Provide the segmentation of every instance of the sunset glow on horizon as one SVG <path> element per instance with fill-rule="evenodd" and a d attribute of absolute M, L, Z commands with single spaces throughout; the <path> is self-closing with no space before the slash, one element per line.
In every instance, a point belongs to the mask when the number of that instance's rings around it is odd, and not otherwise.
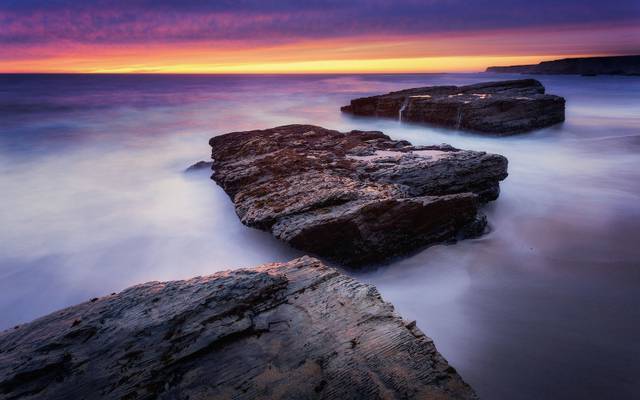
<path fill-rule="evenodd" d="M 598 2 L 565 1 L 561 7 L 555 2 L 543 1 L 535 6 L 513 6 L 514 2 L 498 1 L 473 7 L 457 1 L 404 1 L 395 3 L 379 1 L 363 4 L 361 0 L 348 5 L 337 2 L 310 2 L 303 5 L 287 1 L 264 4 L 260 2 L 218 2 L 206 5 L 193 1 L 137 1 L 134 5 L 120 1 L 96 1 L 79 4 L 62 0 L 48 2 L 29 0 L 20 2 L 0 1 L 0 72 L 13 73 L 357 73 L 476 72 L 493 65 L 529 64 L 559 58 L 640 53 L 640 30 L 638 6 L 632 1 L 620 1 L 617 7 L 601 7 Z M 483 14 L 484 20 L 477 19 L 477 13 Z"/>

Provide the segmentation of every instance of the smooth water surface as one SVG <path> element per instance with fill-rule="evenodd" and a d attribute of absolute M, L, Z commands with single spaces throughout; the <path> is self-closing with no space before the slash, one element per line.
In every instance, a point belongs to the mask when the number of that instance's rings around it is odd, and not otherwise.
<path fill-rule="evenodd" d="M 598 398 L 635 399 L 640 393 L 640 77 L 539 76 L 549 92 L 567 97 L 567 120 L 563 125 L 509 138 L 495 138 L 387 120 L 350 118 L 338 111 L 350 98 L 424 85 L 472 83 L 490 79 L 508 79 L 514 76 L 478 74 L 436 75 L 225 76 L 113 75 L 1 75 L 0 85 L 0 329 L 9 328 L 55 310 L 149 280 L 180 279 L 226 269 L 292 259 L 301 254 L 264 233 L 240 225 L 228 196 L 208 178 L 209 172 L 183 173 L 192 162 L 209 158 L 208 138 L 221 133 L 293 123 L 310 123 L 341 130 L 374 129 L 417 144 L 449 143 L 457 147 L 501 153 L 509 159 L 509 176 L 503 184 L 500 198 L 486 207 L 492 231 L 481 238 L 447 246 L 436 246 L 377 270 L 349 273 L 377 286 L 386 300 L 393 302 L 404 318 L 415 319 L 460 374 L 486 399 Z"/>

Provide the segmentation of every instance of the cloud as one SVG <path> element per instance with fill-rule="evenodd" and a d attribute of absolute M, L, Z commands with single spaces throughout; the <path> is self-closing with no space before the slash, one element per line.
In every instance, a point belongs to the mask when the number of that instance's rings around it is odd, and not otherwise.
<path fill-rule="evenodd" d="M 590 0 L 328 0 L 232 0 L 82 0 L 0 0 L 0 72 L 92 72 L 149 71 L 172 72 L 255 72 L 316 70 L 385 70 L 394 71 L 477 70 L 481 65 L 536 62 L 540 60 L 570 56 L 640 53 L 640 0 L 612 0 L 607 2 Z"/>
<path fill-rule="evenodd" d="M 566 26 L 602 24 L 628 24 L 640 21 L 640 3 L 636 0 L 597 1 L 577 0 L 539 0 L 535 2 L 522 0 L 479 0 L 475 1 L 451 0 L 409 0 L 295 1 L 225 0 L 206 2 L 191 0 L 101 0 L 80 2 L 67 0 L 12 0 L 0 2 L 0 44 L 21 46 L 63 41 L 90 44 L 174 43 L 185 42 L 241 41 L 277 43 L 300 40 L 379 35 L 411 35 L 464 32 L 517 28 L 549 28 Z"/>

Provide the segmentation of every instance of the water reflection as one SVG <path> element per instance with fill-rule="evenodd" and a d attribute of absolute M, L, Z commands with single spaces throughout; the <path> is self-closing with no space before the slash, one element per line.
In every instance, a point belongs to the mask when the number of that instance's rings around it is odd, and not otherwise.
<path fill-rule="evenodd" d="M 225 269 L 293 258 L 299 254 L 264 233 L 241 226 L 226 195 L 209 180 L 207 170 L 184 175 L 183 168 L 210 155 L 206 140 L 214 134 L 300 122 L 338 129 L 376 129 L 417 144 L 448 143 L 458 147 L 502 153 L 510 159 L 510 177 L 503 183 L 501 198 L 486 208 L 492 231 L 484 237 L 450 246 L 436 246 L 383 268 L 353 275 L 373 283 L 408 319 L 414 319 L 435 341 L 441 351 L 485 399 L 594 398 L 631 398 L 640 388 L 634 378 L 640 373 L 640 293 L 640 183 L 640 79 L 609 77 L 540 77 L 549 92 L 567 97 L 567 122 L 563 125 L 511 138 L 491 138 L 387 120 L 349 118 L 337 112 L 351 98 L 414 86 L 473 83 L 489 78 L 483 75 L 401 75 L 256 77 L 158 76 L 0 76 L 0 307 L 0 328 L 12 326 L 56 309 L 149 280 L 178 279 Z"/>

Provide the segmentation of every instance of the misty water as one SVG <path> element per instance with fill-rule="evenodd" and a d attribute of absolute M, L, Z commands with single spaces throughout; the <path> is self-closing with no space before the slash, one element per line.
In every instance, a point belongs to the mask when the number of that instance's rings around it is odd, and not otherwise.
<path fill-rule="evenodd" d="M 417 320 L 419 327 L 434 340 L 438 349 L 484 399 L 599 398 L 629 399 L 640 395 L 640 106 L 640 78 L 624 77 L 538 76 L 550 92 L 567 98 L 567 120 L 563 125 L 509 138 L 490 137 L 381 119 L 359 119 L 340 114 L 339 107 L 354 97 L 431 84 L 464 84 L 513 76 L 478 74 L 432 75 L 235 76 L 50 76 L 0 75 L 0 329 L 6 329 L 64 307 L 150 280 L 181 279 L 223 270 L 291 259 L 301 254 L 263 232 L 245 227 L 237 219 L 230 199 L 209 178 L 209 171 L 183 173 L 191 163 L 209 158 L 208 138 L 221 133 L 293 123 L 309 123 L 340 130 L 371 129 L 417 144 L 448 143 L 457 147 L 499 153 L 509 158 L 509 176 L 502 184 L 501 197 L 484 208 L 492 230 L 486 236 L 452 245 L 437 245 L 381 268 L 346 272 L 376 286 L 407 320 Z"/>

